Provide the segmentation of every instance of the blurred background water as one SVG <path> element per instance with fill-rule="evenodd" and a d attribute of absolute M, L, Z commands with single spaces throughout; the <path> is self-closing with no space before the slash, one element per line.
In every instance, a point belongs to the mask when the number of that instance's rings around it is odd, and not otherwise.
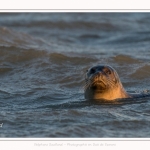
<path fill-rule="evenodd" d="M 97 64 L 107 64 L 116 69 L 124 86 L 127 91 L 138 92 L 149 91 L 150 79 L 150 13 L 0 13 L 0 124 L 3 123 L 3 127 L 0 130 L 0 137 L 93 137 L 150 137 L 150 98 L 142 98 L 130 100 L 117 100 L 114 102 L 107 101 L 98 103 L 86 101 L 83 94 L 84 76 L 86 70 L 90 67 Z"/>

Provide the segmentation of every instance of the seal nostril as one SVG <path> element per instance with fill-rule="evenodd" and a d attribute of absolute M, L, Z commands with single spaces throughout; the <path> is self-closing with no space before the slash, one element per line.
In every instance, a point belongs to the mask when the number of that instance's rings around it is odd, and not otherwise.
<path fill-rule="evenodd" d="M 98 75 L 96 76 L 101 76 L 102 74 L 101 70 L 100 72 L 99 70 L 96 74 Z"/>

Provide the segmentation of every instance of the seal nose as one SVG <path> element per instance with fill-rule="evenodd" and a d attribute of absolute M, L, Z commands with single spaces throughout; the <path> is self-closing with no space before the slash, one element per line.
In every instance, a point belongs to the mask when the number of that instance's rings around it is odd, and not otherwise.
<path fill-rule="evenodd" d="M 102 71 L 98 71 L 97 70 L 96 75 L 101 76 L 102 75 Z"/>
<path fill-rule="evenodd" d="M 102 75 L 103 75 L 101 71 L 97 71 L 95 74 L 95 76 L 97 80 L 101 80 L 102 79 Z"/>

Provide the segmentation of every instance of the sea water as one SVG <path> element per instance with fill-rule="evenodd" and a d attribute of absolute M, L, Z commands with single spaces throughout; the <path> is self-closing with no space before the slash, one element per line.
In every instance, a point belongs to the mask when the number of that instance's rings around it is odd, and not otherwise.
<path fill-rule="evenodd" d="M 85 73 L 88 68 L 94 65 L 103 64 L 111 65 L 117 71 L 125 89 L 130 92 L 148 92 L 150 88 L 150 13 L 0 13 L 0 125 L 0 137 L 92 137 L 96 137 L 100 138 L 105 137 L 109 138 L 114 137 L 150 137 L 150 98 L 148 97 L 127 100 L 105 101 L 94 102 L 85 100 L 83 87 L 84 83 Z"/>

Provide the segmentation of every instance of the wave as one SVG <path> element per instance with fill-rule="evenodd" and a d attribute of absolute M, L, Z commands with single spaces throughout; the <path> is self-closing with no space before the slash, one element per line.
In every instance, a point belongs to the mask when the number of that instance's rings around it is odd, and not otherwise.
<path fill-rule="evenodd" d="M 43 49 L 43 48 L 46 43 L 41 40 L 41 39 L 33 37 L 30 35 L 26 33 L 16 31 L 12 29 L 4 27 L 0 27 L 0 46 L 9 47 L 13 47 L 27 49 L 32 49 L 30 48 L 37 49 Z"/>
<path fill-rule="evenodd" d="M 46 55 L 46 51 L 40 50 L 42 51 L 31 49 L 26 49 L 20 48 L 13 46 L 5 47 L 7 46 L 0 46 L 0 56 L 2 61 L 1 62 L 2 64 L 9 63 L 7 62 L 12 63 L 23 62 L 32 60 L 37 58 L 41 58 Z"/>
<path fill-rule="evenodd" d="M 43 27 L 41 28 L 56 29 L 62 29 L 60 30 L 67 29 L 87 29 L 100 30 L 111 31 L 118 30 L 121 28 L 117 27 L 111 23 L 107 22 L 106 23 L 104 22 L 100 22 L 92 21 L 94 22 L 86 21 L 59 21 L 61 20 L 57 21 L 44 20 L 42 21 L 43 20 L 36 21 L 38 20 L 34 21 L 34 20 L 31 22 L 23 22 L 25 23 L 19 22 L 13 23 L 13 26 L 18 27 L 23 26 L 27 26 L 31 28 L 33 27 L 35 28 L 39 28 Z M 10 27 L 10 24 L 9 25 Z"/>
<path fill-rule="evenodd" d="M 112 61 L 119 64 L 119 63 L 132 64 L 137 64 L 143 62 L 139 60 L 140 59 L 135 58 L 132 56 L 120 54 L 118 55 L 117 55 L 113 57 L 112 56 Z"/>
<path fill-rule="evenodd" d="M 64 65 L 70 64 L 74 65 L 72 64 L 77 65 L 83 65 L 89 62 L 96 62 L 97 60 L 98 59 L 88 56 L 87 56 L 84 54 L 83 56 L 79 55 L 76 56 L 76 53 L 75 55 L 71 54 L 67 53 L 69 54 L 54 53 L 53 53 L 49 54 L 49 56 L 50 61 L 52 61 L 54 63 L 63 64 L 64 62 Z"/>
<path fill-rule="evenodd" d="M 148 64 L 145 65 L 140 67 L 135 71 L 135 72 L 130 75 L 132 78 L 139 79 L 148 79 L 150 76 L 150 65 Z"/>
<path fill-rule="evenodd" d="M 28 61 L 40 59 L 43 60 L 43 64 L 45 62 L 44 59 L 48 61 L 49 62 L 60 65 L 60 64 L 64 64 L 65 65 L 69 64 L 69 63 L 73 65 L 78 64 L 83 65 L 89 62 L 96 62 L 97 60 L 96 58 L 84 55 L 75 54 L 65 53 L 64 54 L 62 53 L 49 52 L 45 50 L 27 49 L 20 48 L 13 46 L 8 46 L 10 47 L 4 46 L 0 46 L 0 56 L 1 60 L 0 62 L 3 64 L 8 63 L 6 62 L 13 63 L 26 62 Z"/>
<path fill-rule="evenodd" d="M 0 67 L 0 75 L 2 75 L 13 70 L 13 68 L 7 67 Z"/>

